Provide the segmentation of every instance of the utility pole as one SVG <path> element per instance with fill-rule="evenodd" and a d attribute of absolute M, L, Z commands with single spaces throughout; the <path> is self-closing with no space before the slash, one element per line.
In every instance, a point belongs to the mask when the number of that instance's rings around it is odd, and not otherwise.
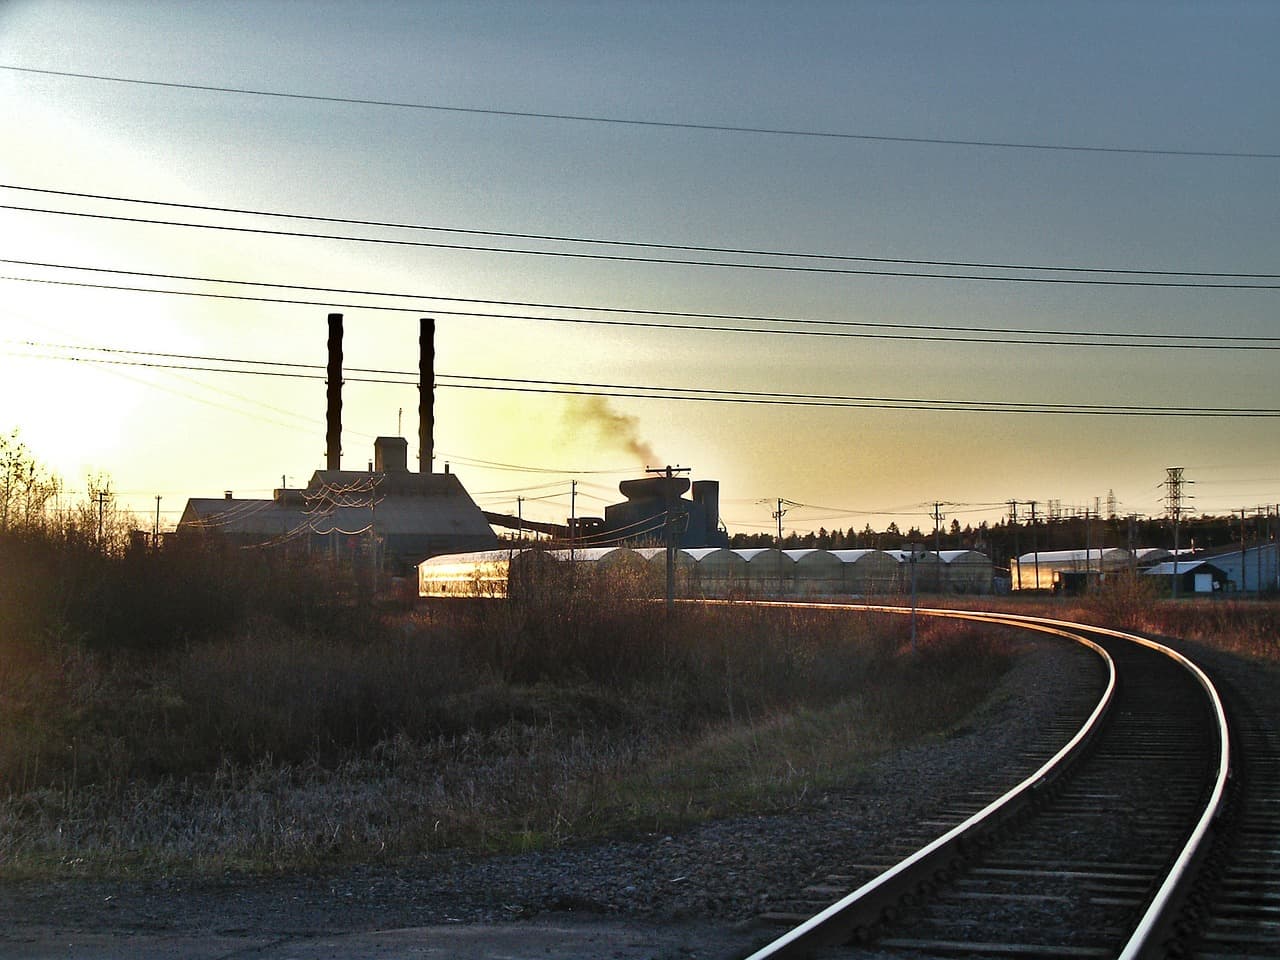
<path fill-rule="evenodd" d="M 1037 501 L 1029 501 L 1032 530 L 1032 550 L 1035 578 L 1035 582 L 1034 589 L 1039 590 L 1040 586 L 1040 578 L 1038 550 L 1037 512 L 1036 514 Z"/>
<path fill-rule="evenodd" d="M 1242 593 L 1246 591 L 1247 577 L 1246 566 L 1247 562 L 1246 535 L 1246 512 L 1244 507 L 1239 510 L 1241 523 L 1240 536 L 1241 578 L 1240 588 Z"/>
<path fill-rule="evenodd" d="M 660 475 L 666 478 L 665 495 L 667 506 L 665 522 L 666 572 L 666 608 L 669 615 L 674 611 L 675 580 L 676 532 L 675 528 L 676 516 L 676 499 L 674 481 L 676 473 L 689 473 L 692 468 L 673 467 L 669 465 L 664 468 L 646 468 L 646 472 Z"/>
<path fill-rule="evenodd" d="M 159 530 L 161 495 L 155 495 L 156 505 L 155 522 L 153 528 L 153 534 L 152 547 L 153 551 L 158 550 L 159 546 L 159 538 L 158 540 Z"/>
<path fill-rule="evenodd" d="M 935 523 L 935 553 L 941 555 L 941 523 L 945 518 L 940 509 L 943 504 L 935 501 L 934 504 L 933 518 Z"/>
<path fill-rule="evenodd" d="M 518 542 L 523 543 L 523 531 L 522 510 L 523 496 L 517 496 Z"/>
<path fill-rule="evenodd" d="M 379 573 L 379 555 L 376 525 L 377 481 L 371 479 L 369 488 L 370 494 L 370 516 L 369 533 L 371 561 L 371 600 L 377 597 Z"/>
<path fill-rule="evenodd" d="M 1255 509 L 1257 516 L 1255 530 L 1256 572 L 1256 582 L 1255 593 L 1260 599 L 1262 591 L 1262 575 L 1263 571 L 1262 558 L 1263 551 L 1262 526 L 1263 508 L 1259 507 Z"/>
<path fill-rule="evenodd" d="M 576 545 L 576 537 L 577 533 L 576 520 L 576 492 L 577 480 L 571 480 L 571 510 L 569 536 L 570 540 L 571 562 L 575 559 L 573 552 Z"/>
<path fill-rule="evenodd" d="M 1089 592 L 1089 578 L 1091 567 L 1091 554 L 1092 550 L 1091 541 L 1091 536 L 1092 528 L 1089 508 L 1086 506 L 1084 512 L 1084 516 L 1086 532 L 1085 571 L 1084 592 Z M 1101 570 L 1100 568 L 1099 572 L 1101 577 Z M 1101 568 L 1101 562 L 1098 566 Z"/>
<path fill-rule="evenodd" d="M 1018 540 L 1017 513 L 1018 501 L 1014 500 L 1008 501 L 1010 509 L 1010 525 L 1013 538 L 1013 560 L 1011 563 L 1011 570 L 1014 563 L 1018 564 L 1018 589 L 1021 591 L 1023 578 L 1018 549 Z"/>
<path fill-rule="evenodd" d="M 910 630 L 911 651 L 914 655 L 917 650 L 917 564 L 923 557 L 925 550 L 921 544 L 911 542 L 906 549 L 907 559 L 910 565 L 911 607 Z"/>
<path fill-rule="evenodd" d="M 787 512 L 783 506 L 789 502 L 782 498 L 777 498 L 777 508 L 771 515 L 777 522 L 777 533 L 775 546 L 779 553 L 777 560 L 778 588 L 778 596 L 782 595 L 784 587 L 783 558 L 781 552 L 783 547 L 782 534 L 782 520 Z"/>
<path fill-rule="evenodd" d="M 103 539 L 104 517 L 105 504 L 110 497 L 109 486 L 103 490 L 97 493 L 95 497 L 98 507 L 97 541 L 100 547 Z"/>

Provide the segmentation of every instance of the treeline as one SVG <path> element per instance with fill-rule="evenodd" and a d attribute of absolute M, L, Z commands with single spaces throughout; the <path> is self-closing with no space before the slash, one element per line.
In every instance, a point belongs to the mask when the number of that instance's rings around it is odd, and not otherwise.
<path fill-rule="evenodd" d="M 1161 518 L 1130 517 L 1073 517 L 989 524 L 963 525 L 955 520 L 938 532 L 913 525 L 903 532 L 895 521 L 879 532 L 867 524 L 860 532 L 853 528 L 786 533 L 779 544 L 775 533 L 736 534 L 730 539 L 733 548 L 829 549 L 898 549 L 915 542 L 937 550 L 973 550 L 989 556 L 998 565 L 1007 564 L 1009 559 L 1035 550 L 1045 551 L 1092 548 L 1127 548 L 1156 547 L 1173 550 L 1175 534 L 1172 521 Z M 1240 515 L 1187 517 L 1180 521 L 1177 537 L 1180 548 L 1213 549 L 1240 545 L 1242 534 L 1247 544 L 1271 541 L 1280 533 L 1280 520 L 1274 515 L 1245 515 L 1242 526 Z"/>

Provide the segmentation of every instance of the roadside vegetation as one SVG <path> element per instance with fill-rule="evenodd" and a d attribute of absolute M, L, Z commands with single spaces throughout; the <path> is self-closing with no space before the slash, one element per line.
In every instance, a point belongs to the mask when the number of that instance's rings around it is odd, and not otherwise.
<path fill-rule="evenodd" d="M 251 551 L 150 549 L 102 497 L 60 509 L 58 487 L 10 440 L 0 454 L 22 467 L 3 487 L 0 508 L 0 877 L 290 871 L 337 864 L 391 862 L 431 851 L 510 852 L 613 836 L 669 831 L 717 816 L 807 809 L 887 750 L 954 731 L 995 694 L 1018 642 L 986 626 L 924 619 L 913 650 L 905 616 L 682 603 L 669 615 L 623 574 L 594 573 L 519 600 L 380 604 L 330 566 Z M 1220 646 L 1275 657 L 1277 614 L 1273 605 L 1167 604 L 1135 591 L 1091 598 L 1078 608 L 1045 602 L 1046 611 L 1208 640 Z"/>
<path fill-rule="evenodd" d="M 1076 597 L 1050 597 L 1043 594 L 992 599 L 985 606 L 1124 629 L 1159 637 L 1171 637 L 1195 641 L 1217 649 L 1261 661 L 1280 664 L 1280 597 L 1230 594 L 1172 599 L 1140 575 L 1121 575 L 1113 577 L 1087 595 Z"/>
<path fill-rule="evenodd" d="M 47 508 L 0 511 L 0 877 L 292 870 L 339 863 L 390 861 L 428 851 L 519 851 L 599 837 L 672 830 L 714 816 L 804 808 L 880 753 L 924 737 L 944 735 L 992 695 L 1013 654 L 1009 640 L 959 623 L 926 624 L 912 653 L 903 616 L 686 605 L 668 615 L 662 604 L 635 599 L 637 585 L 622 576 L 554 585 L 519 602 L 477 600 L 428 605 L 377 603 L 330 567 L 251 551 L 152 549 L 97 509 L 59 511 Z"/>
<path fill-rule="evenodd" d="M 429 850 L 512 851 L 608 835 L 671 829 L 716 815 L 796 808 L 848 776 L 870 757 L 956 725 L 991 693 L 1011 656 L 1006 642 L 953 623 L 926 628 L 912 657 L 901 617 L 680 606 L 669 619 L 660 604 L 611 599 L 605 585 L 528 602 L 476 601 L 405 610 L 336 602 L 345 593 L 324 568 L 273 573 L 278 587 L 314 582 L 313 607 L 294 601 L 281 608 L 261 599 L 250 571 L 232 570 L 207 590 L 230 593 L 217 630 L 177 630 L 166 643 L 151 629 L 133 633 L 116 617 L 102 630 L 15 618 L 7 596 L 0 676 L 0 872 L 7 875 L 292 869 L 328 863 L 392 859 Z M 167 577 L 192 564 L 178 579 L 195 589 L 210 573 L 204 557 L 166 559 Z M 113 580 L 117 591 L 154 590 L 154 581 Z M 119 598 L 146 620 L 143 601 Z M 5 571 L 12 572 L 13 544 L 6 541 Z"/>

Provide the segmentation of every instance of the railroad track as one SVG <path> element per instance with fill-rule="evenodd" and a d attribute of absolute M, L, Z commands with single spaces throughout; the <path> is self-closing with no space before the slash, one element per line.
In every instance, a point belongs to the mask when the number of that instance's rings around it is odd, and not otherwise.
<path fill-rule="evenodd" d="M 955 825 L 896 863 L 841 865 L 790 905 L 807 917 L 750 956 L 749 960 L 787 960 L 798 957 L 846 958 L 933 957 L 1116 958 L 1280 956 L 1280 887 L 1272 886 L 1271 902 L 1254 897 L 1241 907 L 1240 888 L 1279 868 L 1280 803 L 1276 798 L 1276 753 L 1253 745 L 1252 794 L 1238 777 L 1227 790 L 1233 741 L 1220 695 L 1206 672 L 1170 647 L 1117 631 L 1014 615 L 929 611 L 929 615 L 984 620 L 1065 636 L 1091 647 L 1106 665 L 1108 679 L 1086 722 L 1068 735 L 1052 758 L 1005 795 L 954 807 Z M 1238 867 L 1242 842 L 1255 852 L 1252 868 Z"/>
<path fill-rule="evenodd" d="M 1212 662 L 1205 665 L 1222 690 L 1232 727 L 1233 771 L 1222 821 L 1204 866 L 1176 924 L 1183 930 L 1181 956 L 1198 960 L 1226 960 L 1280 956 L 1280 710 L 1275 709 L 1275 692 L 1267 677 L 1244 665 Z"/>

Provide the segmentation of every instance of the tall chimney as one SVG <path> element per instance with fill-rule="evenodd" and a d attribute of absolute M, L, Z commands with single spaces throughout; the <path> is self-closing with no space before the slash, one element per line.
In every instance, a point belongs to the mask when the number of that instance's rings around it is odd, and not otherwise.
<path fill-rule="evenodd" d="M 419 472 L 428 474 L 432 472 L 434 449 L 434 359 L 435 353 L 434 344 L 435 322 L 433 318 L 420 318 L 420 378 L 419 429 L 420 461 Z"/>
<path fill-rule="evenodd" d="M 326 435 L 327 453 L 326 469 L 335 471 L 340 470 L 341 442 L 341 407 L 343 314 L 331 313 L 328 317 L 329 334 L 328 345 L 327 390 L 327 431 Z"/>

